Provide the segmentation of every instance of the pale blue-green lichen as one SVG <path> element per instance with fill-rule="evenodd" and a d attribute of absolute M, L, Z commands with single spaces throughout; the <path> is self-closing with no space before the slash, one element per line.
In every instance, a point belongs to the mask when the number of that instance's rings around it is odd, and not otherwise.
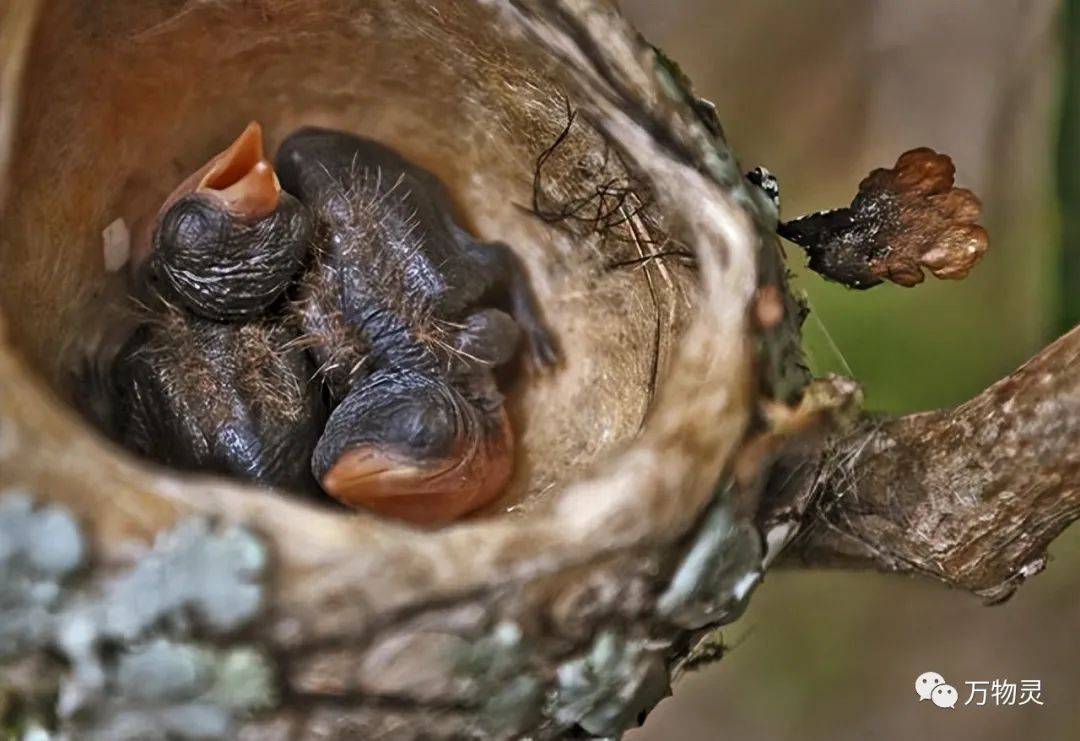
<path fill-rule="evenodd" d="M 557 670 L 557 688 L 550 713 L 560 725 L 569 726 L 575 724 L 594 736 L 616 736 L 637 723 L 640 715 L 653 706 L 669 692 L 669 678 L 663 657 L 641 640 L 626 640 L 616 632 L 608 630 L 598 635 L 586 656 L 562 664 Z"/>
<path fill-rule="evenodd" d="M 254 535 L 238 527 L 218 531 L 202 520 L 192 520 L 161 536 L 127 574 L 99 583 L 87 562 L 86 546 L 74 518 L 59 508 L 34 509 L 27 494 L 10 492 L 0 495 L 0 660 L 47 650 L 62 657 L 68 668 L 55 688 L 57 731 L 71 737 L 112 739 L 227 738 L 237 716 L 272 704 L 274 697 L 273 670 L 266 658 L 247 647 L 207 647 L 191 640 L 194 632 L 223 636 L 244 626 L 258 614 L 263 601 L 262 578 L 268 556 Z"/>
<path fill-rule="evenodd" d="M 754 525 L 736 516 L 730 489 L 720 491 L 718 502 L 708 514 L 691 547 L 681 561 L 667 588 L 658 601 L 657 608 L 660 615 L 670 622 L 687 629 L 696 629 L 712 624 L 731 622 L 743 612 L 753 588 L 761 580 L 763 555 L 761 539 Z"/>
<path fill-rule="evenodd" d="M 193 700 L 197 698 L 224 709 L 240 710 L 261 705 L 273 694 L 273 686 L 264 661 L 258 653 L 246 648 L 219 650 L 188 644 L 175 643 L 162 639 L 154 640 L 128 651 L 117 661 L 116 680 L 122 694 L 129 699 L 159 702 L 163 700 Z"/>
<path fill-rule="evenodd" d="M 212 531 L 204 520 L 195 519 L 182 523 L 176 530 L 159 535 L 152 551 L 140 560 L 132 572 L 109 585 L 104 596 L 103 631 L 108 635 L 123 638 L 134 637 L 161 619 L 183 622 L 190 613 L 203 625 L 215 631 L 230 631 L 251 619 L 258 611 L 262 598 L 262 587 L 255 581 L 266 567 L 266 551 L 252 534 L 240 528 L 228 529 L 219 534 Z"/>
<path fill-rule="evenodd" d="M 524 648 L 523 636 L 520 626 L 511 621 L 501 621 L 494 626 L 490 633 L 464 648 L 456 658 L 455 667 L 456 672 L 473 677 L 482 677 L 497 681 L 502 678 L 515 674 L 521 666 L 524 656 Z"/>
<path fill-rule="evenodd" d="M 87 738 L 120 739 L 223 738 L 230 733 L 234 714 L 267 706 L 274 694 L 271 673 L 265 659 L 250 649 L 217 649 L 156 638 L 147 644 L 131 648 L 119 657 L 113 676 L 116 690 L 106 697 L 102 708 L 86 715 L 80 727 Z"/>
<path fill-rule="evenodd" d="M 513 733 L 532 727 L 538 718 L 543 692 L 543 682 L 528 673 L 525 664 L 526 653 L 521 628 L 514 622 L 502 621 L 495 626 L 490 634 L 471 644 L 458 655 L 454 668 L 455 673 L 472 678 L 476 683 L 477 696 L 481 698 L 480 720 L 488 730 L 502 734 Z"/>
<path fill-rule="evenodd" d="M 53 634 L 53 615 L 61 599 L 62 582 L 83 563 L 85 544 L 74 520 L 68 513 L 56 508 L 45 508 L 35 512 L 29 496 L 21 492 L 11 492 L 0 498 L 0 660 L 46 645 Z"/>
<path fill-rule="evenodd" d="M 522 674 L 505 680 L 484 702 L 480 714 L 482 722 L 487 729 L 498 732 L 515 734 L 533 727 L 539 720 L 544 692 L 543 683 L 535 677 L 527 674 Z"/>

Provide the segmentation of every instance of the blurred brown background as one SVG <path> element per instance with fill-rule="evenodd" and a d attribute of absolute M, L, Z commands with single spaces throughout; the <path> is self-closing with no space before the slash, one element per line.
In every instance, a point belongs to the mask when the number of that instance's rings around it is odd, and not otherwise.
<path fill-rule="evenodd" d="M 1059 133 L 1063 85 L 1062 42 L 1077 25 L 1055 0 L 764 0 L 719 3 L 704 0 L 622 0 L 623 8 L 646 37 L 682 64 L 703 96 L 716 102 L 726 134 L 745 166 L 766 165 L 780 178 L 784 218 L 848 203 L 860 178 L 875 166 L 891 166 L 902 150 L 925 145 L 947 152 L 956 160 L 959 183 L 980 193 L 993 244 L 986 259 L 963 284 L 930 280 L 912 290 L 884 285 L 868 293 L 851 292 L 804 273 L 798 249 L 788 244 L 789 258 L 815 312 L 807 327 L 807 346 L 816 372 L 849 372 L 865 384 L 870 409 L 904 412 L 960 403 L 1015 367 L 1056 335 L 1064 321 L 1063 306 L 1076 295 L 1063 287 L 1060 226 L 1079 214 L 1058 206 Z M 685 678 L 631 739 L 894 739 L 1080 739 L 1080 530 L 1075 527 L 1056 543 L 1049 568 L 1004 605 L 987 609 L 969 596 L 917 581 L 866 573 L 771 572 L 743 618 L 724 632 L 732 650 L 721 663 Z M 914 677 L 928 669 L 942 673 L 968 699 L 967 681 L 1040 679 L 1044 706 L 938 708 L 914 696 Z M 1063 173 L 1080 171 L 1080 162 L 1064 162 Z"/>

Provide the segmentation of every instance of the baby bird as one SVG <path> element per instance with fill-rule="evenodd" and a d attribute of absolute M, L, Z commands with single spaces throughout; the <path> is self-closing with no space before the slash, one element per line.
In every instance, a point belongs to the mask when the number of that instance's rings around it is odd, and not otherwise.
<path fill-rule="evenodd" d="M 284 187 L 312 209 L 319 245 L 293 308 L 332 396 L 339 400 L 314 451 L 312 470 L 326 492 L 343 502 L 420 523 L 445 523 L 491 501 L 506 484 L 512 470 L 513 438 L 492 369 L 510 360 L 523 334 L 538 365 L 554 364 L 558 356 L 554 340 L 543 322 L 524 268 L 509 246 L 477 241 L 454 221 L 449 196 L 435 176 L 382 145 L 342 132 L 307 127 L 292 134 L 281 146 L 274 164 Z"/>
<path fill-rule="evenodd" d="M 294 197 L 282 191 L 274 170 L 264 155 L 261 127 L 253 121 L 232 145 L 186 179 L 167 199 L 156 222 L 151 253 L 143 277 L 153 290 L 198 316 L 221 321 L 232 321 L 257 317 L 280 299 L 304 263 L 311 239 L 311 222 L 306 210 Z"/>
<path fill-rule="evenodd" d="M 196 317 L 174 308 L 166 308 L 147 319 L 121 352 L 113 377 L 121 391 L 121 441 L 130 448 L 161 463 L 186 470 L 222 474 L 305 493 L 318 491 L 309 469 L 312 451 L 326 417 L 322 399 L 311 379 L 315 371 L 304 351 L 291 346 L 292 335 L 283 323 L 270 320 L 226 324 Z"/>
<path fill-rule="evenodd" d="M 304 491 L 318 490 L 310 471 L 311 454 L 327 416 L 319 387 L 311 382 L 315 371 L 307 354 L 295 344 L 296 334 L 286 315 L 274 308 L 302 266 L 312 234 L 310 214 L 295 198 L 283 192 L 270 164 L 263 155 L 261 129 L 253 122 L 228 149 L 216 156 L 180 185 L 162 206 L 152 241 L 153 251 L 138 277 L 142 279 L 137 291 L 144 305 L 141 324 L 120 352 L 113 366 L 112 380 L 120 411 L 115 417 L 120 441 L 146 456 L 182 469 L 227 474 L 269 485 Z"/>

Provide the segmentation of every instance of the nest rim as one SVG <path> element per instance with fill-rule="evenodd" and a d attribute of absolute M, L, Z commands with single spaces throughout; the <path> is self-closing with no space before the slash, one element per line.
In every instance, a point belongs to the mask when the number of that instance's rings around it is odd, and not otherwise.
<path fill-rule="evenodd" d="M 213 477 L 168 475 L 108 445 L 87 429 L 40 379 L 18 351 L 0 340 L 0 375 L 9 381 L 0 397 L 0 416 L 13 418 L 19 434 L 34 438 L 55 466 L 27 462 L 10 477 L 72 507 L 81 516 L 95 521 L 95 542 L 107 553 L 131 537 L 146 540 L 184 515 L 200 515 L 254 528 L 271 539 L 278 553 L 279 601 L 299 613 L 317 609 L 303 604 L 308 596 L 332 583 L 334 594 L 348 593 L 374 611 L 437 593 L 448 594 L 554 573 L 592 560 L 599 554 L 679 535 L 692 525 L 711 498 L 719 476 L 737 448 L 751 414 L 753 377 L 747 311 L 754 289 L 754 231 L 748 216 L 699 170 L 665 152 L 652 135 L 613 106 L 586 100 L 590 120 L 607 138 L 615 139 L 654 189 L 698 259 L 700 292 L 691 322 L 679 342 L 668 375 L 660 383 L 654 405 L 636 437 L 599 459 L 586 473 L 552 494 L 547 504 L 524 517 L 496 517 L 458 522 L 437 531 L 423 531 L 362 513 L 341 514 L 250 486 Z M 0 66 L 17 81 L 30 46 L 28 35 L 0 48 Z M 100 462 L 97 491 L 76 493 L 82 467 L 79 459 Z M 508 37 L 520 37 L 520 19 L 497 13 L 494 22 L 504 24 Z M 565 62 L 556 69 L 570 88 L 582 89 L 582 82 Z M 16 120 L 12 96 L 3 95 L 0 119 Z M 11 321 L 0 313 L 0 328 Z"/>

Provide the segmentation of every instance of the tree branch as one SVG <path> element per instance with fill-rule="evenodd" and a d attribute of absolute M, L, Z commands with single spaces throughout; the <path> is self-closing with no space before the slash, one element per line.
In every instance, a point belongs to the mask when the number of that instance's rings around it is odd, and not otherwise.
<path fill-rule="evenodd" d="M 813 565 L 861 566 L 929 576 L 954 587 L 971 591 L 992 603 L 1007 599 L 1023 580 L 1045 567 L 1047 545 L 1080 515 L 1080 330 L 1079 326 L 1042 351 L 1028 363 L 969 402 L 950 410 L 918 414 L 887 421 L 869 421 L 830 450 L 816 483 L 817 496 L 807 515 L 803 531 L 789 550 L 788 557 Z"/>

